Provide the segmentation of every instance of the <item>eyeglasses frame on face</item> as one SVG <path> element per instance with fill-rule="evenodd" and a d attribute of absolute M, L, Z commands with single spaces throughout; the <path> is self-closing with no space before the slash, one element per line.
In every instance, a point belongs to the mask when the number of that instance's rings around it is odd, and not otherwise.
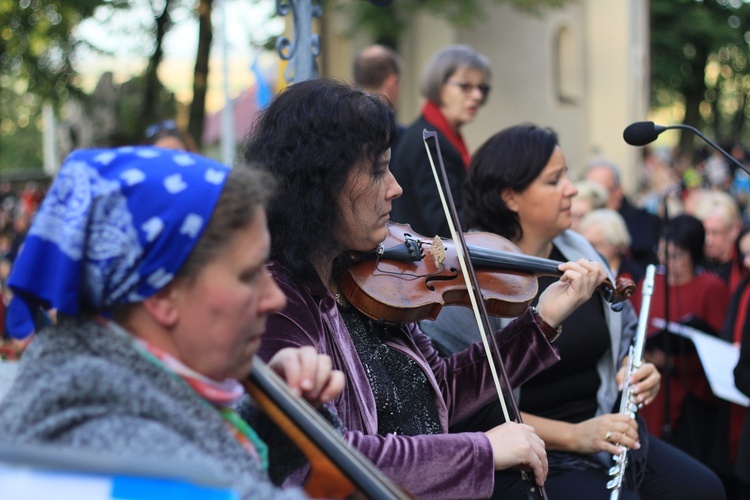
<path fill-rule="evenodd" d="M 491 90 L 491 86 L 488 84 L 482 84 L 476 85 L 471 83 L 465 82 L 458 82 L 449 80 L 445 83 L 458 87 L 464 94 L 468 94 L 476 89 L 480 91 L 483 97 L 487 97 Z"/>

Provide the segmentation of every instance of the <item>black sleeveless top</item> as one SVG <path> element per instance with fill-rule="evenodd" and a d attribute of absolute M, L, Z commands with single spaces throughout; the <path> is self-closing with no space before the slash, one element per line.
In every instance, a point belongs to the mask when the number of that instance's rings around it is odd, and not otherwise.
<path fill-rule="evenodd" d="M 560 362 L 529 380 L 522 388 L 519 406 L 522 411 L 543 417 L 574 423 L 580 422 L 595 416 L 597 408 L 597 392 L 601 382 L 597 370 L 597 362 L 611 346 L 611 342 L 600 296 L 595 293 L 590 299 L 572 313 L 563 323 L 563 333 L 556 342 L 561 358 Z M 558 281 L 558 277 L 540 277 L 538 281 L 539 285 L 539 292 L 533 304 L 538 301 L 538 296 L 551 284 Z M 549 259 L 561 261 L 567 261 L 567 259 L 554 247 Z"/>

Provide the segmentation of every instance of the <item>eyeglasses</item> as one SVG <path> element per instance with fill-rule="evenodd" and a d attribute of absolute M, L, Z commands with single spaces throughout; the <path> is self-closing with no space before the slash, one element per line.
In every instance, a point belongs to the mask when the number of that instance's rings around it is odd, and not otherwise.
<path fill-rule="evenodd" d="M 461 89 L 464 94 L 469 94 L 476 89 L 480 91 L 485 98 L 488 95 L 491 89 L 491 86 L 487 84 L 482 84 L 476 85 L 471 83 L 463 82 L 458 82 L 448 81 L 447 84 L 453 85 Z"/>
<path fill-rule="evenodd" d="M 163 131 L 177 131 L 177 125 L 175 121 L 170 119 L 150 125 L 145 132 L 145 138 L 150 139 L 154 137 L 158 134 Z"/>

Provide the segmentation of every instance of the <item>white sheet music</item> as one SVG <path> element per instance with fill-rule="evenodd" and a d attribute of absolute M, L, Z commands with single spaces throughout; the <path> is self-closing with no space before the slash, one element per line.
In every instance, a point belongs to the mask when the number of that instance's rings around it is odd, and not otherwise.
<path fill-rule="evenodd" d="M 696 329 L 670 321 L 668 330 L 672 333 L 690 339 L 694 344 L 712 390 L 717 397 L 746 407 L 750 406 L 750 399 L 736 388 L 733 372 L 739 358 L 739 347 L 731 343 Z M 663 318 L 652 318 L 652 325 L 657 328 L 664 329 L 665 322 Z"/>

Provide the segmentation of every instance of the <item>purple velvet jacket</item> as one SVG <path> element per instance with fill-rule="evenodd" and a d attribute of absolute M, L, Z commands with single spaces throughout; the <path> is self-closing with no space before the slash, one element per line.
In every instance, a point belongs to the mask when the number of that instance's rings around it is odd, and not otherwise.
<path fill-rule="evenodd" d="M 478 498 L 491 496 L 494 480 L 494 463 L 490 442 L 483 433 L 447 434 L 449 425 L 464 419 L 498 397 L 481 343 L 476 343 L 468 349 L 449 358 L 441 358 L 415 323 L 389 329 L 385 342 L 389 347 L 410 357 L 422 368 L 434 390 L 436 405 L 445 434 L 412 436 L 377 434 L 378 425 L 375 399 L 366 374 L 332 295 L 316 296 L 306 289 L 295 287 L 282 267 L 275 263 L 270 269 L 288 300 L 287 308 L 269 319 L 258 355 L 267 362 L 273 354 L 284 347 L 312 346 L 331 357 L 334 368 L 343 371 L 347 381 L 344 391 L 333 403 L 347 430 L 345 438 L 389 477 L 418 497 L 443 498 Z M 516 387 L 559 360 L 556 348 L 548 342 L 528 311 L 495 335 L 512 385 Z"/>

